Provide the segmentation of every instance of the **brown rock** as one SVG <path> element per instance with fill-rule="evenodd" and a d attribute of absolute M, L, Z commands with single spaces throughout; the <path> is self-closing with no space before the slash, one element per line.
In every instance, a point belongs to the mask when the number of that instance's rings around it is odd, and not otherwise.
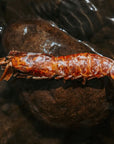
<path fill-rule="evenodd" d="M 101 120 L 107 117 L 108 112 L 110 104 L 107 99 L 108 96 L 106 87 L 107 87 L 109 83 L 107 77 L 106 79 L 102 78 L 103 79 L 95 79 L 87 81 L 86 85 L 82 85 L 82 81 L 78 80 L 71 81 L 71 80 L 65 82 L 62 80 L 53 80 L 55 79 L 47 80 L 36 80 L 16 79 L 15 81 L 11 81 L 11 84 L 16 93 L 20 95 L 21 99 L 26 107 L 37 119 L 43 121 L 48 124 L 52 126 L 63 127 L 72 127 L 86 125 L 85 126 L 98 124 Z M 24 21 L 15 23 L 9 26 L 4 33 L 3 40 L 3 44 L 5 48 L 6 52 L 8 52 L 13 49 L 13 50 L 37 52 L 52 54 L 57 56 L 83 52 L 92 52 L 91 48 L 86 46 L 79 41 L 74 39 L 64 32 L 58 29 L 58 28 L 43 20 L 34 20 L 32 21 Z"/>
<path fill-rule="evenodd" d="M 17 21 L 16 23 L 9 25 L 4 32 L 2 39 L 3 43 L 3 45 L 7 53 L 11 50 L 25 51 L 30 52 L 38 52 L 52 54 L 57 56 L 58 55 L 66 55 L 75 53 L 86 52 L 92 52 L 91 47 L 88 47 L 72 37 L 69 36 L 69 35 L 58 28 L 57 27 L 54 23 L 50 23 L 41 19 L 37 20 L 35 20 Z"/>

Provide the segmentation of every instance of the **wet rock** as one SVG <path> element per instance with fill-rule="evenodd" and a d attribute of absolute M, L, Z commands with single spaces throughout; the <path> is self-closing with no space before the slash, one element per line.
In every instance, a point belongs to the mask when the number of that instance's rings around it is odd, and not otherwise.
<path fill-rule="evenodd" d="M 89 0 L 90 1 L 80 0 L 48 0 L 46 3 L 45 0 L 40 1 L 40 3 L 39 4 L 39 0 L 31 0 L 31 3 L 29 4 L 31 7 L 31 8 L 36 14 L 37 15 L 44 19 L 52 20 L 53 21 L 61 28 L 65 30 L 71 35 L 76 38 L 83 40 L 90 38 L 93 34 L 103 26 L 105 22 L 105 19 L 103 15 L 102 16 L 101 8 L 98 8 L 94 2 L 95 1 Z M 101 2 L 102 1 L 97 1 L 97 4 L 100 4 Z M 48 14 L 47 12 L 48 10 Z"/>
<path fill-rule="evenodd" d="M 10 115 L 8 115 L 4 114 L 2 110 L 1 109 L 3 109 L 3 107 L 7 107 L 8 106 L 8 102 L 6 105 L 5 103 L 5 106 L 0 107 L 0 117 L 1 117 L 0 122 L 0 143 L 3 144 L 9 144 L 14 143 L 19 144 L 21 143 L 32 144 L 33 141 L 34 144 L 38 142 L 39 144 L 39 136 L 36 131 L 35 132 L 34 126 L 31 125 L 23 115 L 23 112 L 22 114 L 18 106 L 19 105 L 11 104 L 10 110 L 12 112 L 8 114 Z M 29 128 L 29 132 L 28 130 Z M 29 138 L 30 136 L 30 140 Z"/>
<path fill-rule="evenodd" d="M 33 102 L 28 101 L 33 98 L 38 97 L 39 88 L 37 88 L 40 86 L 40 91 L 47 91 L 39 97 L 43 101 L 45 100 L 45 95 L 46 95 L 46 102 L 47 100 L 47 95 L 46 93 L 49 93 L 49 90 L 45 90 L 46 84 L 49 84 L 49 82 L 44 81 L 43 84 L 36 86 L 38 82 L 29 81 L 23 80 L 19 80 L 19 79 L 15 81 L 10 80 L 10 86 L 12 85 L 13 88 L 11 93 L 6 92 L 5 96 L 5 100 L 3 93 L 4 93 L 6 88 L 4 87 L 9 87 L 6 82 L 0 82 L 0 95 L 0 143 L 3 144 L 15 144 L 13 143 L 20 144 L 46 144 L 50 143 L 55 144 L 70 144 L 68 143 L 77 144 L 75 143 L 82 144 L 113 144 L 114 142 L 113 135 L 109 134 L 112 130 L 114 134 L 114 119 L 113 117 L 110 121 L 108 118 L 109 123 L 111 123 L 110 130 L 111 131 L 107 131 L 107 127 L 109 127 L 105 121 L 103 129 L 102 127 L 97 127 L 97 131 L 93 130 L 94 133 L 90 132 L 89 136 L 87 130 L 86 130 L 84 135 L 77 130 L 77 128 L 73 131 L 68 130 L 68 131 L 61 129 L 60 130 L 56 129 L 52 130 L 51 128 L 46 126 L 43 122 L 42 126 L 41 124 L 36 118 L 36 121 L 30 119 L 33 119 L 33 115 L 28 116 L 27 118 L 27 114 L 28 108 L 29 110 L 29 115 L 31 110 L 32 111 L 39 109 L 38 108 L 37 104 L 39 103 L 37 99 L 36 105 L 33 103 L 30 109 L 29 107 L 31 106 L 27 103 L 31 103 Z M 23 14 L 25 10 L 26 16 L 24 17 L 28 16 L 28 10 L 26 11 L 26 8 L 29 9 L 25 0 L 18 0 L 17 1 L 13 0 L 9 1 L 10 0 L 1 0 L 0 3 L 3 1 L 4 2 L 8 2 L 9 7 L 7 10 L 7 15 L 5 11 L 4 16 L 6 21 L 9 22 L 14 20 L 11 18 L 18 19 L 21 15 L 23 18 Z M 95 35 L 94 39 L 96 45 L 99 45 L 101 49 L 100 48 L 99 52 L 103 52 L 104 47 L 110 49 L 111 53 L 106 56 L 112 56 L 112 52 L 113 48 L 114 45 L 112 36 L 113 34 L 113 27 L 109 27 L 111 28 L 108 28 L 108 34 L 107 31 L 107 27 L 106 30 L 107 36 L 105 37 L 110 37 L 108 40 L 103 37 L 104 33 L 101 31 Z M 105 88 L 101 88 L 104 87 L 104 83 L 103 81 L 103 86 L 102 85 L 98 92 L 102 91 L 104 96 L 102 100 L 104 99 L 99 107 L 101 108 L 104 103 L 105 99 L 106 100 L 105 105 L 112 103 L 112 99 L 109 99 L 110 95 L 114 96 L 113 91 L 114 93 L 114 87 L 112 87 L 110 92 L 110 90 L 111 84 L 106 82 Z M 102 9 L 109 16 L 114 17 L 107 12 L 114 9 L 112 7 L 114 3 L 113 0 L 101 0 L 103 1 L 96 0 L 95 3 L 100 2 L 102 2 L 103 6 L 101 5 L 100 9 Z M 21 104 L 23 101 L 23 105 L 21 105 L 21 107 L 16 106 L 18 105 L 19 100 L 15 101 L 12 98 L 9 102 L 6 98 L 13 96 L 17 99 L 19 94 L 21 98 Z M 8 115 L 2 111 L 2 107 L 9 105 L 9 103 L 12 104 L 10 108 L 10 112 Z M 25 5 L 23 10 L 20 8 L 23 6 L 19 6 L 19 2 L 25 2 Z M 111 3 L 111 7 L 105 8 L 104 5 L 108 6 L 108 3 Z M 0 48 L 0 56 L 3 56 L 3 52 L 1 50 L 1 46 Z M 56 55 L 63 54 L 64 54 L 64 50 L 67 53 L 65 49 L 63 49 L 63 52 Z M 35 89 L 37 95 L 33 95 Z M 64 82 L 62 81 L 58 83 L 59 86 L 60 84 Z M 105 118 L 103 114 L 103 113 L 100 114 L 104 117 L 101 121 Z M 17 17 L 17 12 L 21 13 Z M 39 118 L 36 113 L 34 116 Z M 57 85 L 53 83 L 52 83 L 55 87 Z M 81 88 L 81 92 L 85 94 L 83 91 Z M 17 6 L 16 8 L 15 6 L 15 2 Z M 17 48 L 18 51 L 21 48 Z M 42 96 L 44 96 L 44 99 L 42 98 L 41 97 Z M 26 110 L 24 107 L 26 104 Z M 35 108 L 32 108 L 33 104 Z M 108 133 L 106 134 L 102 133 L 104 132 Z M 84 136 L 88 135 L 88 138 Z M 16 14 L 14 9 L 16 9 Z M 0 17 L 1 15 L 1 10 L 0 12 Z M 6 47 L 8 53 L 9 51 Z M 44 86 L 42 85 L 45 83 L 46 83 Z M 29 98 L 28 99 L 29 96 L 33 96 Z M 102 137 L 97 137 L 100 135 Z M 79 80 L 80 85 L 82 86 Z M 92 84 L 89 81 L 90 85 Z M 98 88 L 101 85 L 99 84 Z M 33 52 L 34 48 L 32 48 Z M 96 81 L 96 85 L 98 84 Z M 48 89 L 48 85 L 47 85 L 47 89 Z M 61 88 L 59 89 L 63 89 L 65 88 Z M 19 1 L 18 4 L 16 3 Z M 70 94 L 70 91 L 66 91 L 69 92 Z M 95 118 L 98 117 L 97 115 Z M 27 0 L 28 3 L 29 0 Z M 12 92 L 15 91 L 15 93 Z M 22 111 L 19 110 L 22 109 Z M 69 50 L 68 53 L 70 52 Z M 31 89 L 32 86 L 32 91 Z M 96 91 L 98 90 L 97 88 Z M 57 91 L 56 94 L 57 96 Z M 107 100 L 108 97 L 108 102 Z M 101 126 L 101 122 L 100 125 Z"/>
<path fill-rule="evenodd" d="M 100 120 L 107 116 L 108 112 L 109 104 L 106 99 L 105 87 L 103 86 L 103 82 L 100 78 L 100 80 L 95 80 L 87 82 L 86 86 L 82 86 L 82 84 L 78 81 L 68 81 L 64 83 L 62 80 L 58 81 L 52 80 L 46 81 L 42 81 L 38 82 L 33 80 L 24 81 L 22 82 L 24 85 L 26 90 L 23 89 L 21 94 L 20 95 L 24 101 L 24 104 L 25 102 L 27 108 L 34 114 L 36 118 L 44 121 L 50 125 L 53 125 L 59 127 L 89 126 L 93 125 L 98 124 Z M 97 87 L 95 85 L 96 83 Z"/>
<path fill-rule="evenodd" d="M 113 24 L 109 26 L 111 27 L 109 28 L 108 26 L 104 27 L 97 33 L 91 38 L 91 43 L 95 44 L 99 49 L 99 50 L 103 55 L 107 55 L 106 56 L 111 58 L 114 59 L 114 42 L 113 44 L 114 40 L 114 28 L 113 30 L 114 24 Z"/>
<path fill-rule="evenodd" d="M 50 23 L 41 19 L 37 20 L 33 20 L 17 21 L 17 22 L 12 24 L 8 27 L 6 29 L 4 32 L 2 39 L 2 43 L 7 53 L 11 50 L 15 50 L 31 52 L 38 52 L 56 55 L 56 56 L 61 55 L 66 55 L 75 53 L 86 52 L 92 52 L 92 51 L 91 47 L 86 46 L 86 44 L 84 44 L 70 36 L 66 33 L 61 30 L 54 25 L 54 23 Z"/>
<path fill-rule="evenodd" d="M 1 99 L 7 95 L 8 95 L 10 90 L 8 86 L 8 83 L 4 81 L 0 82 L 0 99 Z M 1 73 L 0 71 L 0 75 L 1 77 Z"/>
<path fill-rule="evenodd" d="M 43 121 L 51 126 L 62 127 L 89 126 L 98 124 L 101 120 L 106 118 L 109 113 L 110 104 L 108 100 L 107 90 L 108 82 L 103 78 L 99 79 L 95 79 L 87 81 L 86 85 L 82 85 L 82 80 L 69 80 L 65 82 L 62 80 L 53 80 L 55 79 L 47 80 L 28 80 L 16 79 L 10 83 L 13 88 L 20 97 L 25 106 L 38 120 Z M 91 47 L 87 46 L 83 43 L 71 37 L 67 34 L 56 27 L 47 22 L 43 20 L 39 19 L 40 20 L 28 21 L 21 21 L 13 24 L 8 27 L 4 33 L 3 40 L 3 44 L 5 48 L 6 52 L 7 52 L 13 49 L 14 50 L 24 51 L 39 52 L 43 53 L 52 54 L 56 56 L 72 54 L 72 53 L 89 52 L 93 52 Z"/>
<path fill-rule="evenodd" d="M 1 109 L 3 113 L 8 114 L 12 111 L 9 110 L 11 109 L 10 104 L 5 104 L 1 106 Z"/>
<path fill-rule="evenodd" d="M 31 19 L 35 17 L 35 14 L 34 13 L 28 5 L 27 3 L 29 2 L 25 0 L 16 0 L 18 1 L 13 0 L 9 1 L 10 0 L 1 0 L 0 3 L 0 10 L 2 15 L 3 13 L 3 17 L 6 23 L 7 24 L 8 24 L 17 20 L 27 18 L 31 18 Z"/>
<path fill-rule="evenodd" d="M 49 1 L 43 0 L 42 1 L 36 0 L 16 0 L 18 1 L 12 0 L 11 1 L 5 0 L 1 0 L 1 14 L 2 12 L 4 14 L 4 18 L 7 24 L 15 21 L 21 19 L 32 19 L 37 18 L 40 16 L 41 18 L 50 20 L 55 22 L 60 28 L 65 29 L 68 33 L 77 38 L 84 39 L 88 39 L 88 37 L 91 37 L 104 23 L 104 17 L 102 17 L 102 13 L 100 11 L 101 8 L 97 9 L 99 8 L 91 1 L 88 2 L 84 0 L 80 1 L 81 0 L 47 0 Z M 97 4 L 102 3 L 98 1 Z"/>
<path fill-rule="evenodd" d="M 114 135 L 114 117 L 113 115 L 110 121 L 110 125 L 112 130 L 112 134 Z"/>

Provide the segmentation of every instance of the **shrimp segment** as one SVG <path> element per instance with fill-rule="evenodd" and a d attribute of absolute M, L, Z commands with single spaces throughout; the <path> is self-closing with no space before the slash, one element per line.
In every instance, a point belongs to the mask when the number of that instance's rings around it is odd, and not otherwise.
<path fill-rule="evenodd" d="M 5 65 L 5 70 L 0 80 L 8 80 L 10 79 L 12 75 L 17 77 L 24 78 L 42 79 L 53 78 L 57 79 L 64 78 L 65 80 L 70 79 L 77 79 L 82 77 L 84 79 L 89 79 L 87 80 L 94 78 L 99 78 L 107 75 L 111 76 L 112 79 L 114 79 L 114 60 L 96 54 L 86 53 L 80 53 L 71 55 L 55 57 L 50 55 L 38 53 L 28 53 L 15 51 L 11 51 L 7 57 L 5 58 L 0 58 L 0 65 L 1 65 L 3 69 Z"/>

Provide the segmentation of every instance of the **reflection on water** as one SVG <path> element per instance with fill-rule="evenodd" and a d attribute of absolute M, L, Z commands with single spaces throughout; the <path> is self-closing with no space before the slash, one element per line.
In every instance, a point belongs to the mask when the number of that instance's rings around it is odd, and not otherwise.
<path fill-rule="evenodd" d="M 89 6 L 90 10 L 94 11 L 98 11 L 97 7 L 92 3 L 91 2 L 90 0 L 85 0 L 86 2 Z"/>
<path fill-rule="evenodd" d="M 27 26 L 26 28 L 25 26 L 23 35 L 27 34 Z"/>
<path fill-rule="evenodd" d="M 107 19 L 108 19 L 114 23 L 114 18 L 107 17 Z"/>

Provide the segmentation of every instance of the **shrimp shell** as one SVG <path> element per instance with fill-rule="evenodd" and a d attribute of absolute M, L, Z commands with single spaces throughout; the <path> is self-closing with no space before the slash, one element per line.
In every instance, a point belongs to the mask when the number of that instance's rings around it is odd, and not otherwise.
<path fill-rule="evenodd" d="M 28 53 L 16 51 L 10 51 L 9 55 L 6 57 L 0 59 L 0 65 L 2 66 L 3 70 L 5 66 L 5 70 L 0 80 L 4 80 L 8 81 L 11 77 L 12 75 L 19 78 L 25 78 L 42 79 L 53 78 L 58 79 L 63 78 L 66 80 L 71 79 L 71 80 L 80 78 L 87 79 L 100 78 L 108 75 L 109 77 L 110 75 L 113 80 L 114 78 L 114 60 L 111 59 L 106 57 L 95 54 L 87 53 L 81 53 L 64 56 L 55 57 L 55 56 L 39 53 L 34 53 L 28 52 Z"/>

